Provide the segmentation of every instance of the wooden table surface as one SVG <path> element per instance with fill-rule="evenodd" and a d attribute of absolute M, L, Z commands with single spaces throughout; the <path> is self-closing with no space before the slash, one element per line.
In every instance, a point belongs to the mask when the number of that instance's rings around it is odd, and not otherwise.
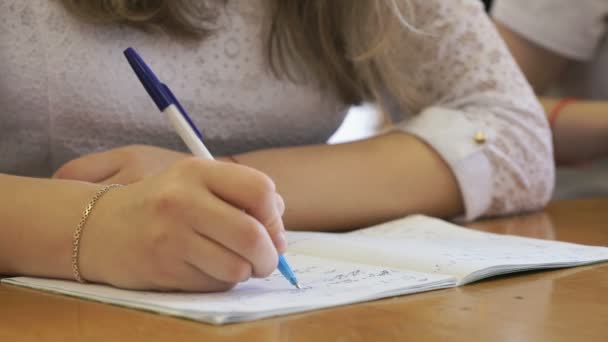
<path fill-rule="evenodd" d="M 207 341 L 211 340 L 282 341 L 358 341 L 405 340 L 420 341 L 435 340 L 448 341 L 608 341 L 608 263 L 562 270 L 545 271 L 498 277 L 457 288 L 441 290 L 253 322 L 219 327 L 92 302 L 8 286 L 0 286 L 0 341 Z M 545 212 L 520 217 L 474 223 L 472 227 L 480 230 L 597 245 L 608 245 L 608 199 L 557 202 L 550 205 Z"/>

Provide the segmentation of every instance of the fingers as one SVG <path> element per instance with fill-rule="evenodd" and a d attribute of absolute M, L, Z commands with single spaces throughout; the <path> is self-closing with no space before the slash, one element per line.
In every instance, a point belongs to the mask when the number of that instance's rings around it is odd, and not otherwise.
<path fill-rule="evenodd" d="M 277 193 L 275 195 L 275 200 L 278 214 L 277 219 L 281 221 L 280 224 L 281 224 L 278 231 L 268 231 L 278 252 L 281 254 L 285 253 L 287 248 L 287 242 L 285 233 L 285 229 L 282 221 L 282 217 L 285 211 L 285 204 L 282 196 Z"/>
<path fill-rule="evenodd" d="M 256 218 L 267 230 L 279 251 L 284 251 L 284 227 L 282 219 L 282 215 L 285 207 L 282 198 L 276 193 L 275 184 L 268 176 L 254 169 L 245 166 L 219 162 L 211 164 L 204 176 L 204 181 L 208 188 L 217 196 L 237 208 L 243 209 L 250 215 Z"/>
<path fill-rule="evenodd" d="M 155 194 L 144 202 L 150 210 L 147 216 L 158 218 L 154 221 L 162 222 L 155 233 L 159 236 L 151 238 L 153 249 L 160 250 L 168 250 L 170 254 L 177 252 L 181 253 L 181 248 L 165 248 L 167 242 L 172 245 L 185 243 L 184 241 L 174 242 L 172 236 L 176 235 L 181 230 L 185 228 L 189 231 L 189 237 L 199 234 L 213 241 L 249 262 L 252 268 L 252 274 L 257 277 L 267 276 L 275 270 L 278 263 L 278 257 L 277 250 L 266 228 L 256 219 L 252 216 L 217 197 L 199 185 L 200 189 L 196 189 L 196 185 L 190 182 L 178 183 L 171 180 L 176 176 L 183 181 L 189 179 L 183 175 L 176 174 L 154 189 Z M 143 181 L 137 185 L 146 191 L 150 188 Z M 286 244 L 284 240 L 278 242 L 279 246 L 284 249 Z"/>
<path fill-rule="evenodd" d="M 167 291 L 205 292 L 215 292 L 228 290 L 235 286 L 236 283 L 223 282 L 201 271 L 196 267 L 186 262 L 182 262 L 177 265 L 170 276 L 168 276 L 161 280 L 160 284 L 153 287 L 155 289 L 159 289 Z"/>
<path fill-rule="evenodd" d="M 91 154 L 70 161 L 58 169 L 53 176 L 53 178 L 77 180 L 97 183 L 105 179 L 110 178 L 120 170 L 122 163 L 119 153 L 113 150 Z"/>
<path fill-rule="evenodd" d="M 278 209 L 277 209 L 280 216 L 282 217 L 285 211 L 285 203 L 283 197 L 279 194 L 277 192 L 276 197 L 276 204 Z"/>
<path fill-rule="evenodd" d="M 158 238 L 151 239 L 157 243 L 155 250 L 164 250 L 171 254 L 177 254 L 195 268 L 222 282 L 233 283 L 247 279 L 251 276 L 260 277 L 268 276 L 276 269 L 278 262 L 278 251 L 283 252 L 286 248 L 286 244 L 281 216 L 284 209 L 284 203 L 274 190 L 274 185 L 268 177 L 259 172 L 249 168 L 210 161 L 206 161 L 194 158 L 178 162 L 167 174 L 160 175 L 158 186 L 152 188 L 154 195 L 148 198 L 145 203 L 151 210 L 149 217 L 158 217 L 161 223 Z M 178 227 L 188 228 L 190 232 L 187 239 L 177 242 L 170 237 L 177 234 Z M 143 182 L 138 184 L 146 191 L 152 190 Z M 166 227 L 174 227 L 168 231 Z"/>
<path fill-rule="evenodd" d="M 263 225 L 254 218 L 246 213 L 216 198 L 207 199 L 193 199 L 196 209 L 191 210 L 188 218 L 191 225 L 197 233 L 212 240 L 248 262 L 250 266 L 252 275 L 256 277 L 266 277 L 276 269 L 278 262 L 277 250 L 273 241 Z M 241 268 L 241 263 L 233 258 L 227 258 L 225 263 L 234 262 L 230 267 Z M 283 240 L 278 243 L 284 249 L 287 243 Z M 234 270 L 229 270 L 229 273 L 239 273 Z M 209 263 L 208 259 L 202 262 Z M 241 280 L 243 277 L 235 277 Z"/>
<path fill-rule="evenodd" d="M 234 252 L 229 250 L 217 243 L 208 239 L 201 235 L 188 240 L 184 247 L 185 261 L 200 271 L 224 283 L 238 283 L 246 280 L 251 277 L 253 272 L 252 265 L 246 260 Z"/>

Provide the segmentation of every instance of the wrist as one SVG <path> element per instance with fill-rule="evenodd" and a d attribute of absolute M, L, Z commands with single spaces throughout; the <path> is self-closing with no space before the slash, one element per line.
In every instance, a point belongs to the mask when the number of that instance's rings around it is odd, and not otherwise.
<path fill-rule="evenodd" d="M 3 264 L 0 271 L 13 274 L 72 279 L 71 260 L 73 229 L 78 222 L 82 207 L 97 189 L 97 185 L 81 182 L 52 180 L 10 176 L 0 178 L 0 188 L 5 189 L 14 196 L 0 198 L 0 229 L 2 236 L 0 243 L 0 258 Z"/>
<path fill-rule="evenodd" d="M 122 186 L 117 184 L 111 184 L 102 187 L 93 195 L 86 205 L 81 218 L 74 230 L 72 248 L 71 265 L 74 279 L 82 283 L 89 281 L 102 281 L 103 277 L 96 277 L 92 275 L 96 274 L 91 270 L 96 269 L 87 270 L 88 274 L 86 276 L 83 274 L 80 266 L 83 264 L 82 258 L 81 247 L 83 239 L 83 234 L 90 218 L 96 210 L 96 207 L 98 203 L 108 192 Z M 97 255 L 93 254 L 92 260 L 107 261 L 105 258 L 100 258 L 98 253 Z M 89 249 L 93 244 L 88 245 Z"/>
<path fill-rule="evenodd" d="M 552 129 L 556 126 L 556 123 L 560 115 L 564 115 L 563 112 L 565 112 L 568 106 L 569 106 L 578 100 L 571 97 L 567 97 L 555 102 L 551 110 L 548 114 L 548 118 L 549 124 Z"/>

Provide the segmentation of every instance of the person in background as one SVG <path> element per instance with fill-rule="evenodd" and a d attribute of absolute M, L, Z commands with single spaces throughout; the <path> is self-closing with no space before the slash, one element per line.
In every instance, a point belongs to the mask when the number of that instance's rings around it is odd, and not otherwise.
<path fill-rule="evenodd" d="M 586 196 L 608 195 L 608 98 L 608 0 L 582 0 L 574 2 L 569 0 L 495 0 L 491 13 L 500 33 L 531 84 L 540 98 L 552 127 L 555 155 L 558 166 L 557 181 L 554 198 L 566 198 Z M 593 165 L 581 168 L 574 165 L 597 161 Z"/>

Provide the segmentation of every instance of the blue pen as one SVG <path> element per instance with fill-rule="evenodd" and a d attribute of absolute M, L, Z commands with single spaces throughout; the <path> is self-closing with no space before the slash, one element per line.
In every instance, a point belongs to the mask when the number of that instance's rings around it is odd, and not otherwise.
<path fill-rule="evenodd" d="M 159 80 L 139 55 L 133 48 L 129 48 L 124 51 L 126 58 L 144 87 L 161 112 L 165 113 L 171 122 L 174 128 L 193 154 L 199 157 L 207 159 L 214 159 L 203 143 L 203 137 L 201 133 L 169 88 Z M 302 289 L 284 256 L 280 254 L 279 258 L 278 269 L 291 284 L 300 289 Z"/>

